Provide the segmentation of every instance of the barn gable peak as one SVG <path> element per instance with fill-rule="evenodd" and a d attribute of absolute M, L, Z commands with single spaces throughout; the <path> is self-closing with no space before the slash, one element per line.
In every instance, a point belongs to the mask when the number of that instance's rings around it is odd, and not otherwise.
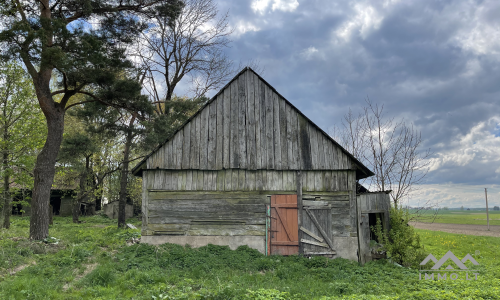
<path fill-rule="evenodd" d="M 220 170 L 224 169 L 273 170 L 356 170 L 358 180 L 374 174 L 363 165 L 280 94 L 251 68 L 246 67 L 185 123 L 162 145 L 150 154 L 131 171 L 136 175 L 140 175 L 144 169 L 158 169 Z"/>

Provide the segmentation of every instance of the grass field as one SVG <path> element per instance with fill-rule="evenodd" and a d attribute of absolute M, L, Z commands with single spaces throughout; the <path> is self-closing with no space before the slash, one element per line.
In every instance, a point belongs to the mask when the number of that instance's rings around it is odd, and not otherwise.
<path fill-rule="evenodd" d="M 385 260 L 370 263 L 362 267 L 355 262 L 341 259 L 330 260 L 320 257 L 310 259 L 294 256 L 289 257 L 265 256 L 244 246 L 234 251 L 224 247 L 210 245 L 197 250 L 169 244 L 158 247 L 140 244 L 125 246 L 125 240 L 139 235 L 139 230 L 117 230 L 114 221 L 98 216 L 80 218 L 86 223 L 72 224 L 70 218 L 55 218 L 49 233 L 56 239 L 47 240 L 58 244 L 28 242 L 29 219 L 14 217 L 11 230 L 0 231 L 0 299 L 324 299 L 500 299 L 500 238 L 478 237 L 419 230 L 425 249 L 438 259 L 450 249 L 460 259 L 470 252 L 481 265 L 474 267 L 481 272 L 477 281 L 449 280 L 419 280 L 418 271 L 397 266 Z"/>
<path fill-rule="evenodd" d="M 460 224 L 483 225 L 487 225 L 487 220 L 486 211 L 467 211 L 439 210 L 438 214 L 434 215 L 435 211 L 423 211 L 422 215 L 416 221 L 423 222 L 447 223 L 454 224 Z M 500 225 L 500 211 L 490 211 L 489 214 L 490 221 L 490 225 Z"/>

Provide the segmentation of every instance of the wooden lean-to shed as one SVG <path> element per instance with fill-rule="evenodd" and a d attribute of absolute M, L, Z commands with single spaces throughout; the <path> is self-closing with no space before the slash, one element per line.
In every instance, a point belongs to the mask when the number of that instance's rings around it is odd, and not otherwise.
<path fill-rule="evenodd" d="M 374 174 L 303 114 L 250 68 L 245 68 L 162 145 L 149 155 L 133 169 L 134 175 L 143 177 L 143 211 L 142 242 L 152 244 L 173 243 L 197 247 L 209 244 L 227 245 L 233 249 L 245 244 L 267 254 L 285 254 L 323 255 L 359 260 L 358 251 L 360 244 L 358 230 L 361 211 L 356 196 L 356 181 Z"/>

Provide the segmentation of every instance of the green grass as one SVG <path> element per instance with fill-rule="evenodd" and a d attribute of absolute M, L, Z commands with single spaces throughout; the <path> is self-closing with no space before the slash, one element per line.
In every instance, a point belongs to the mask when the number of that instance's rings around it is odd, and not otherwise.
<path fill-rule="evenodd" d="M 362 267 L 355 262 L 342 259 L 329 260 L 320 256 L 310 259 L 295 256 L 285 257 L 273 256 L 267 257 L 248 247 L 241 247 L 234 251 L 224 247 L 211 245 L 195 249 L 170 244 L 155 246 L 141 244 L 130 246 L 124 245 L 127 239 L 138 234 L 138 230 L 117 230 L 114 221 L 98 216 L 81 218 L 85 223 L 72 225 L 71 218 L 56 218 L 49 234 L 61 240 L 57 245 L 31 242 L 27 240 L 29 222 L 27 218 L 14 217 L 12 227 L 9 231 L 3 230 L 0 234 L 0 299 L 156 299 L 221 299 L 500 299 L 500 238 L 478 237 L 419 230 L 426 251 L 433 253 L 438 259 L 450 249 L 460 258 L 468 253 L 473 254 L 479 263 L 480 274 L 478 281 L 419 281 L 418 271 L 397 266 L 385 260 L 369 263 Z M 13 275 L 8 274 L 14 267 L 36 262 Z M 96 267 L 92 271 L 82 276 L 89 265 Z M 477 256 L 475 250 L 481 251 Z"/>
<path fill-rule="evenodd" d="M 486 211 L 459 211 L 443 210 L 439 210 L 438 214 L 434 215 L 435 211 L 423 211 L 422 215 L 416 221 L 425 222 L 445 223 L 454 224 L 460 224 L 483 225 L 487 225 L 486 215 Z M 500 211 L 490 211 L 489 214 L 490 221 L 490 225 L 500 225 Z"/>

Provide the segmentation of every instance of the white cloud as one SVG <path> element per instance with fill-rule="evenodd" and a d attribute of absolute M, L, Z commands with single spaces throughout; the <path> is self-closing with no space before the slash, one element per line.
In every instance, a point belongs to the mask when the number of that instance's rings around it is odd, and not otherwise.
<path fill-rule="evenodd" d="M 378 29 L 383 19 L 383 17 L 377 10 L 374 6 L 363 4 L 354 4 L 355 15 L 351 16 L 340 28 L 335 31 L 336 35 L 346 41 L 349 41 L 353 34 L 358 33 L 364 39 L 374 30 Z"/>
<path fill-rule="evenodd" d="M 234 30 L 233 34 L 237 37 L 239 37 L 247 32 L 256 32 L 260 30 L 261 28 L 251 23 L 251 22 L 240 20 L 234 26 Z"/>
<path fill-rule="evenodd" d="M 488 188 L 488 201 L 490 209 L 494 206 L 500 206 L 500 185 L 491 185 L 487 186 L 479 185 L 451 184 L 431 184 L 427 185 L 419 185 L 420 188 L 418 192 L 407 204 L 414 207 L 419 206 L 432 206 L 436 205 L 440 207 L 451 207 L 455 208 L 463 206 L 466 208 L 476 208 L 485 207 L 485 196 L 484 187 Z"/>
<path fill-rule="evenodd" d="M 455 37 L 455 41 L 463 48 L 475 54 L 482 55 L 500 54 L 500 33 L 498 21 L 498 13 L 500 10 L 500 3 L 491 0 L 489 1 L 485 1 L 479 5 L 474 3 L 466 3 L 462 5 L 459 15 L 462 21 L 468 25 L 462 28 Z"/>
<path fill-rule="evenodd" d="M 298 1 L 296 0 L 274 0 L 274 2 L 272 6 L 272 10 L 278 10 L 291 12 L 295 10 L 296 10 L 299 5 Z"/>
<path fill-rule="evenodd" d="M 271 3 L 272 1 L 271 10 L 273 11 L 277 10 L 287 12 L 292 12 L 296 10 L 300 3 L 296 0 L 255 0 L 251 2 L 251 6 L 252 10 L 257 13 L 262 14 L 266 13 L 267 10 Z"/>
<path fill-rule="evenodd" d="M 471 163 L 486 164 L 495 167 L 496 171 L 500 166 L 500 136 L 495 136 L 493 129 L 497 127 L 500 122 L 500 117 L 493 117 L 486 121 L 480 122 L 477 125 L 473 126 L 467 134 L 457 136 L 456 140 L 452 143 L 450 150 L 438 153 L 436 158 L 431 159 L 430 171 L 434 171 L 445 166 L 465 166 Z"/>
<path fill-rule="evenodd" d="M 310 60 L 314 58 L 314 57 L 319 55 L 319 53 L 318 49 L 312 46 L 309 47 L 305 49 L 301 52 L 301 56 L 305 58 L 306 60 Z"/>

